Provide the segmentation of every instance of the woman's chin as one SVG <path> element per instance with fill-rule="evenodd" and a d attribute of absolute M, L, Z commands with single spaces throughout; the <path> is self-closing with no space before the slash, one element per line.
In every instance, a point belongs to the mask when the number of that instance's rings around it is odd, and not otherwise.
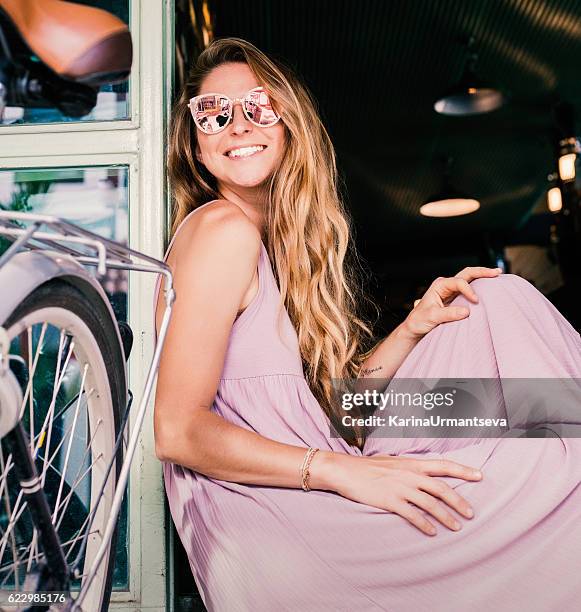
<path fill-rule="evenodd" d="M 260 186 L 268 178 L 269 174 L 263 172 L 251 175 L 247 174 L 233 177 L 230 177 L 230 183 L 239 187 L 248 188 L 246 189 Z"/>

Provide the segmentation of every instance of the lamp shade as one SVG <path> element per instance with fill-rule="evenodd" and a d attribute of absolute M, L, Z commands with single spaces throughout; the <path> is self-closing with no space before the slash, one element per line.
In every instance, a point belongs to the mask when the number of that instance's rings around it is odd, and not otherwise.
<path fill-rule="evenodd" d="M 450 184 L 447 175 L 444 181 L 444 188 L 439 192 L 429 197 L 426 201 L 420 208 L 420 214 L 430 217 L 451 217 L 464 215 L 474 212 L 480 208 L 480 202 L 476 199 L 468 196 L 458 191 Z"/>
<path fill-rule="evenodd" d="M 551 212 L 559 212 L 562 208 L 562 196 L 560 188 L 557 186 L 550 188 L 547 194 L 547 201 L 548 207 Z"/>
<path fill-rule="evenodd" d="M 461 199 L 455 198 L 449 198 L 428 202 L 420 207 L 420 213 L 425 216 L 432 217 L 449 217 L 460 216 L 474 212 L 480 208 L 480 204 L 478 200 L 470 198 Z"/>
<path fill-rule="evenodd" d="M 452 116 L 466 116 L 486 113 L 491 112 L 501 107 L 504 103 L 504 96 L 498 91 L 491 88 L 470 88 L 466 90 L 455 90 L 436 101 L 433 108 L 440 114 Z"/>
<path fill-rule="evenodd" d="M 479 80 L 474 71 L 475 55 L 469 62 L 459 82 L 441 96 L 434 104 L 434 110 L 440 114 L 454 116 L 466 116 L 491 112 L 503 106 L 506 100 L 502 92 L 495 88 Z"/>

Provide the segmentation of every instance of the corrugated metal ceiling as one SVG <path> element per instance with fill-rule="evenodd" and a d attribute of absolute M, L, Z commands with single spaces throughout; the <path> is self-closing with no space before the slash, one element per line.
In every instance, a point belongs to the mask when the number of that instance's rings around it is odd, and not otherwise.
<path fill-rule="evenodd" d="M 215 36 L 239 36 L 292 64 L 314 93 L 337 150 L 349 193 L 349 203 L 357 223 L 359 248 L 374 262 L 413 247 L 416 252 L 433 252 L 433 248 L 470 249 L 486 231 L 492 237 L 509 235 L 523 223 L 545 192 L 548 173 L 554 171 L 554 136 L 551 106 L 557 99 L 572 103 L 581 114 L 581 80 L 578 75 L 581 56 L 581 2 L 568 0 L 437 0 L 357 0 L 210 0 Z M 432 108 L 434 100 L 460 78 L 467 56 L 465 42 L 471 36 L 475 37 L 478 75 L 510 95 L 510 104 L 491 114 L 463 118 L 439 116 Z M 482 210 L 464 217 L 444 220 L 422 218 L 417 211 L 425 199 L 441 187 L 442 155 L 454 157 L 452 176 L 455 187 L 481 200 Z"/>

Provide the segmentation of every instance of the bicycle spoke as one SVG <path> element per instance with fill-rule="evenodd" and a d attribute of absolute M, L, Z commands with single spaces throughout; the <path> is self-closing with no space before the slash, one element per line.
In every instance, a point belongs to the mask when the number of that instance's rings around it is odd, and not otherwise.
<path fill-rule="evenodd" d="M 0 497 L 3 493 L 7 482 L 8 474 L 14 465 L 12 461 L 12 455 L 11 452 L 8 456 L 6 463 L 7 463 L 7 466 L 2 465 L 2 472 L 0 476 L 1 481 L 0 488 Z M 2 456 L 3 458 L 3 453 Z"/>
<path fill-rule="evenodd" d="M 30 413 L 31 423 L 33 420 L 33 410 L 34 406 L 32 385 L 38 362 L 44 343 L 45 333 L 49 323 L 43 323 L 32 367 L 29 366 L 29 378 L 23 398 L 23 402 L 21 407 L 20 418 L 22 418 L 27 401 L 30 394 Z M 30 356 L 32 351 L 29 351 L 29 364 L 30 362 Z"/>
<path fill-rule="evenodd" d="M 31 543 L 27 545 L 25 549 L 23 549 L 18 557 L 18 562 L 20 565 L 23 561 L 25 556 L 28 555 L 32 545 L 32 540 Z M 63 548 L 68 545 L 74 546 L 81 536 L 77 534 L 70 539 L 61 543 Z M 33 561 L 37 563 L 39 561 L 46 555 L 41 551 L 37 551 L 33 557 Z M 12 568 L 0 585 L 3 586 L 14 570 Z M 9 568 L 9 564 L 4 566 L 0 566 L 0 573 Z M 97 529 L 89 533 L 90 536 L 100 531 Z M 84 526 L 86 523 L 86 519 L 83 524 Z"/>
<path fill-rule="evenodd" d="M 60 475 L 61 473 L 52 463 L 56 457 L 59 451 L 64 444 L 70 431 L 71 431 L 73 424 L 71 424 L 65 431 L 61 440 L 55 449 L 48 461 L 49 463 L 49 467 L 53 467 L 51 468 Z M 86 400 L 94 393 L 94 388 L 84 395 Z M 47 461 L 41 454 L 36 457 L 42 461 Z M 66 406 L 69 408 L 72 403 Z"/>
<path fill-rule="evenodd" d="M 58 382 L 56 382 L 53 390 L 53 394 L 49 408 L 49 414 L 51 415 L 50 424 L 48 431 L 46 451 L 48 455 L 50 449 L 50 445 L 53 428 L 53 420 L 54 410 L 58 393 L 66 372 L 66 369 L 74 347 L 74 342 L 69 342 L 69 348 L 62 371 L 60 371 L 60 364 L 62 359 L 62 355 L 61 351 L 64 350 L 66 330 L 62 329 L 59 344 L 59 352 L 57 360 L 56 372 L 59 374 L 58 378 Z M 45 464 L 41 477 L 41 486 L 44 487 L 46 476 L 47 464 Z M 55 382 L 57 379 L 55 375 Z"/>
<path fill-rule="evenodd" d="M 56 519 L 57 511 L 62 493 L 64 483 L 64 479 L 67 472 L 71 449 L 77 422 L 81 400 L 83 394 L 88 367 L 88 364 L 85 364 L 81 384 L 81 390 L 79 394 L 79 398 L 76 405 L 73 421 L 72 430 L 69 437 L 69 442 L 66 453 L 64 467 L 62 470 L 61 478 L 55 504 L 55 509 L 52 518 L 52 523 L 54 524 Z"/>
<path fill-rule="evenodd" d="M 30 548 L 30 553 L 27 564 L 27 572 L 31 572 L 33 557 L 36 557 L 37 547 L 37 539 L 38 533 L 36 527 L 33 530 L 33 537 L 31 543 L 28 548 Z"/>
<path fill-rule="evenodd" d="M 83 523 L 75 535 L 74 541 L 73 542 L 65 554 L 65 558 L 68 562 L 68 558 L 73 549 L 75 543 L 80 539 L 85 537 L 86 533 L 81 533 L 85 526 L 87 526 L 90 518 L 90 514 L 88 514 Z M 89 533 L 90 536 L 93 533 L 98 533 L 100 529 L 97 529 Z"/>
<path fill-rule="evenodd" d="M 30 393 L 29 400 L 29 439 L 30 449 L 32 452 L 33 445 L 32 440 L 34 440 L 34 397 L 33 393 Z M 28 326 L 27 330 L 28 350 L 27 348 L 28 366 L 28 372 L 31 373 L 33 363 L 31 362 L 33 349 L 32 336 L 32 326 Z M 23 399 L 21 410 L 21 420 L 22 418 L 26 404 L 26 400 Z M 35 359 L 40 355 L 40 350 L 37 348 Z M 33 376 L 29 375 L 29 382 L 33 380 Z"/>
<path fill-rule="evenodd" d="M 19 511 L 16 517 L 11 519 L 5 534 L 5 538 L 2 544 L 2 547 L 0 551 L 0 559 L 4 559 L 4 554 L 8 539 L 8 537 L 11 533 L 14 526 L 22 514 L 24 510 L 27 506 L 27 502 L 25 501 Z M 23 491 L 21 490 L 18 497 L 17 502 L 21 500 Z M 3 586 L 5 582 L 3 581 L 0 586 Z M 15 504 L 15 508 L 19 504 Z"/>
<path fill-rule="evenodd" d="M 71 406 L 78 400 L 78 396 L 75 396 L 54 416 L 54 420 L 60 419 Z M 85 395 L 86 400 L 91 396 L 94 391 L 94 388 L 91 388 Z"/>
<path fill-rule="evenodd" d="M 45 290 L 37 301 L 31 300 L 21 314 L 16 314 L 8 329 L 18 369 L 13 370 L 21 384 L 23 395 L 19 414 L 27 435 L 26 446 L 30 451 L 48 507 L 48 525 L 55 530 L 69 572 L 74 571 L 74 587 L 82 586 L 94 563 L 110 518 L 116 479 L 115 464 L 122 459 L 122 446 L 117 447 L 118 415 L 126 389 L 117 377 L 111 375 L 113 364 L 122 366 L 122 353 L 117 354 L 115 329 L 106 325 L 89 310 L 79 294 L 78 302 L 74 302 L 73 290 L 62 283 L 56 286 L 56 292 Z M 20 589 L 27 577 L 47 556 L 43 547 L 49 536 L 29 511 L 32 501 L 23 491 L 16 473 L 13 456 L 3 449 L 0 464 L 0 588 Z M 114 550 L 108 548 L 105 570 L 99 569 L 85 591 L 88 609 L 99 609 L 107 590 L 106 578 L 114 560 Z M 112 361 L 105 361 L 105 355 L 112 355 Z M 103 347 L 113 347 L 107 353 Z"/>
<path fill-rule="evenodd" d="M 33 459 L 35 458 L 38 451 L 44 440 L 44 436 L 48 420 L 51 419 L 51 428 L 49 432 L 49 437 L 52 430 L 52 420 L 56 398 L 59 390 L 62 383 L 63 377 L 57 378 L 55 375 L 55 385 L 53 391 L 53 396 L 46 416 L 40 431 L 36 437 L 38 443 L 34 448 L 32 452 Z M 61 350 L 60 352 L 61 345 L 59 343 L 59 354 L 57 364 L 57 372 L 60 365 Z M 64 333 L 64 329 L 61 333 L 61 340 Z M 67 358 L 67 363 L 70 356 L 70 352 Z M 44 486 L 44 479 L 41 484 Z M 50 446 L 47 443 L 47 448 Z"/>
<path fill-rule="evenodd" d="M 48 420 L 54 410 L 54 406 L 58 392 L 62 383 L 66 369 L 74 344 L 70 348 L 70 350 L 65 361 L 65 365 L 62 372 L 54 389 L 50 407 L 40 432 L 37 437 L 39 441 L 35 447 L 33 453 L 33 457 L 36 458 L 36 454 L 41 446 L 43 439 L 43 434 L 46 428 Z M 61 333 L 59 345 L 59 353 L 57 363 L 57 371 L 59 371 L 61 359 L 61 349 L 63 345 L 64 329 Z M 44 486 L 44 479 L 46 476 L 47 465 L 45 461 L 42 474 L 41 485 Z M 17 507 L 23 493 L 21 489 L 13 512 L 16 512 Z M 49 441 L 47 444 L 47 450 L 49 449 L 50 441 L 50 432 L 52 432 L 52 419 L 49 434 Z M 0 559 L 3 559 L 4 547 L 0 552 Z"/>
<path fill-rule="evenodd" d="M 53 420 L 54 410 L 58 393 L 64 379 L 74 347 L 74 342 L 71 337 L 66 334 L 65 330 L 61 330 L 59 340 L 59 348 L 57 356 L 56 373 L 51 402 L 43 425 L 38 435 L 38 443 L 34 448 L 34 377 L 30 375 L 27 387 L 30 401 L 29 406 L 32 411 L 30 420 L 31 434 L 31 449 L 35 455 L 42 444 L 48 421 L 50 419 L 46 449 L 49 453 L 54 420 Z M 8 536 L 12 536 L 10 541 L 14 542 L 14 527 L 26 506 L 25 502 L 20 509 L 19 505 L 23 497 L 23 491 L 21 490 L 11 513 L 7 507 L 7 516 L 10 517 L 8 525 L 3 535 L 0 551 L 0 559 L 3 559 L 8 541 Z M 35 372 L 47 326 L 46 322 L 41 329 L 41 337 L 37 345 L 31 369 Z M 28 349 L 29 365 L 32 353 L 32 327 L 28 326 Z M 6 470 L 2 464 L 2 471 L 5 477 L 2 482 L 2 487 L 6 489 L 5 499 L 9 501 L 8 492 L 6 487 L 7 477 Z M 41 476 L 41 486 L 44 486 L 48 465 L 44 461 L 43 470 Z M 35 528 L 32 543 L 35 550 L 37 533 Z M 63 364 L 63 353 L 66 349 L 67 354 Z M 17 556 L 13 545 L 13 559 Z M 28 571 L 30 571 L 31 557 L 28 562 Z M 27 402 L 23 402 L 21 414 Z M 56 512 L 53 516 L 53 524 L 56 517 Z"/>
<path fill-rule="evenodd" d="M 5 495 L 3 495 L 4 502 L 6 510 L 7 516 L 11 516 L 10 501 L 7 486 L 5 489 Z M 10 468 L 5 469 L 4 458 L 4 454 L 3 450 L 0 445 L 0 465 L 2 469 L 2 473 L 6 475 Z M 13 532 L 11 535 L 11 546 L 13 558 L 17 556 L 16 547 L 16 542 Z M 3 540 L 5 536 L 7 542 L 9 534 L 3 530 Z M 15 569 L 15 576 L 18 580 L 18 572 L 16 567 Z M 12 455 L 10 454 L 7 461 L 10 461 Z M 2 555 L 0 555 L 0 559 L 4 558 L 2 553 Z M 4 486 L 4 480 L 3 483 Z"/>
<path fill-rule="evenodd" d="M 62 519 L 62 518 L 70 500 L 74 492 L 74 487 L 82 481 L 86 475 L 86 474 L 90 472 L 94 464 L 100 459 L 101 459 L 102 455 L 99 455 L 88 467 L 80 478 L 76 481 L 74 483 L 69 492 L 65 498 L 62 503 L 64 504 L 66 501 L 66 504 L 63 509 L 63 511 L 56 526 L 57 531 L 59 527 Z"/>
<path fill-rule="evenodd" d="M 56 421 L 62 417 L 69 408 L 78 401 L 78 396 L 76 396 L 68 403 L 57 413 L 53 416 L 53 420 Z M 63 439 L 56 448 L 51 457 L 51 461 L 55 457 L 56 453 L 60 448 L 64 442 L 64 439 L 66 439 L 66 433 L 70 430 L 70 426 L 64 433 Z M 87 399 L 94 393 L 94 388 L 91 388 L 85 395 L 85 399 Z M 36 435 L 34 442 L 37 442 L 41 435 L 40 433 Z"/>

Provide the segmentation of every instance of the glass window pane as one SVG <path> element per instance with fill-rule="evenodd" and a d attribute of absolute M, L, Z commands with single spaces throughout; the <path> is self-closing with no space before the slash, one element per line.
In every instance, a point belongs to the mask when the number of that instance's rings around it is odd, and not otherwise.
<path fill-rule="evenodd" d="M 33 212 L 61 217 L 107 238 L 128 244 L 128 166 L 104 166 L 99 167 L 77 167 L 53 169 L 21 169 L 0 171 L 0 209 Z M 128 496 L 127 491 L 121 507 L 113 580 L 113 589 L 128 590 Z M 126 271 L 111 270 L 102 282 L 118 319 L 127 320 L 128 275 Z M 6 238 L 0 236 L 0 255 L 10 244 Z"/>
<path fill-rule="evenodd" d="M 56 109 L 48 108 L 35 108 L 7 107 L 4 112 L 4 116 L 0 118 L 0 125 L 57 123 L 64 122 L 77 122 L 123 120 L 130 119 L 129 88 L 127 82 L 102 86 L 98 93 L 96 106 L 89 114 L 79 119 L 65 116 Z M 115 15 L 129 25 L 130 4 L 129 0 L 76 0 L 76 3 L 103 9 Z"/>

